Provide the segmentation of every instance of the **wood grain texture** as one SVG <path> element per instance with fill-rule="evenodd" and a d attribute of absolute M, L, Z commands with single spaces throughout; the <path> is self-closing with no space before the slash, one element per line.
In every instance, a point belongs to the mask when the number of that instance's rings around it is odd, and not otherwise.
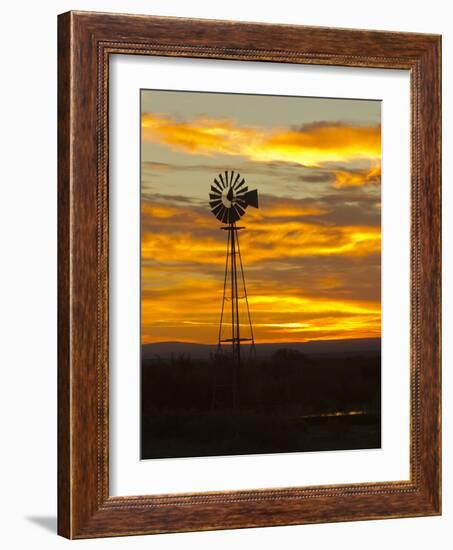
<path fill-rule="evenodd" d="M 59 16 L 59 226 L 59 405 L 58 532 L 67 538 L 77 538 L 370 519 L 440 514 L 440 221 L 440 107 L 440 37 L 431 35 L 171 18 L 71 12 Z M 126 497 L 109 497 L 108 482 L 108 59 L 111 54 L 155 55 L 367 67 L 410 69 L 412 114 L 411 141 L 411 426 L 410 481 L 193 494 Z"/>
<path fill-rule="evenodd" d="M 67 15 L 59 19 L 58 48 L 59 55 L 58 60 L 58 531 L 70 536 L 71 495 L 70 450 L 70 436 L 71 432 L 70 415 L 70 380 L 71 372 L 69 359 L 70 355 L 70 307 L 69 264 L 70 260 L 69 239 L 70 221 L 69 217 L 70 181 L 70 79 L 69 50 L 70 17 Z"/>

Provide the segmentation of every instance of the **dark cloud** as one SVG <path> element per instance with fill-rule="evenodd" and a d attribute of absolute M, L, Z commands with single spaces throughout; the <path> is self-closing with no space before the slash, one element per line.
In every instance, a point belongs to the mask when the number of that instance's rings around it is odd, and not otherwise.
<path fill-rule="evenodd" d="M 169 205 L 174 204 L 182 205 L 186 204 L 192 207 L 198 205 L 199 203 L 198 199 L 191 197 L 183 195 L 173 195 L 158 193 L 153 193 L 151 197 L 142 197 L 142 204 L 152 204 L 161 203 L 165 205 Z"/>
<path fill-rule="evenodd" d="M 299 125 L 292 125 L 290 129 L 301 132 L 305 132 L 325 128 L 343 128 L 352 126 L 341 121 L 332 121 L 321 120 Z"/>
<path fill-rule="evenodd" d="M 330 172 L 321 171 L 317 173 L 306 174 L 298 176 L 299 180 L 309 183 L 329 183 L 335 180 L 335 175 Z M 314 172 L 313 168 L 311 172 Z"/>

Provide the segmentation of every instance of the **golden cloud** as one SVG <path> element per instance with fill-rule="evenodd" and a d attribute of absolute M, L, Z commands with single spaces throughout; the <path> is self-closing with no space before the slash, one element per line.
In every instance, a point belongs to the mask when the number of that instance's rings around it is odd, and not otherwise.
<path fill-rule="evenodd" d="M 254 226 L 253 236 L 250 231 L 241 236 L 241 250 L 249 265 L 264 261 L 281 260 L 288 258 L 315 256 L 329 256 L 362 257 L 380 252 L 381 234 L 379 227 L 367 226 L 328 226 L 292 221 L 285 224 L 269 222 Z M 194 235 L 189 232 L 176 232 L 168 233 L 145 231 L 142 235 L 142 259 L 158 258 L 162 262 L 180 262 L 206 264 L 224 264 L 225 243 L 214 237 Z"/>
<path fill-rule="evenodd" d="M 381 167 L 379 163 L 376 163 L 368 169 L 356 170 L 335 170 L 335 181 L 334 185 L 336 188 L 353 187 L 369 184 L 380 185 L 381 179 Z"/>
<path fill-rule="evenodd" d="M 343 162 L 355 159 L 367 159 L 379 161 L 381 156 L 381 141 L 380 126 L 355 126 L 339 124 L 315 124 L 303 126 L 299 129 L 271 129 L 252 126 L 241 126 L 229 119 L 217 119 L 200 117 L 187 121 L 180 121 L 160 114 L 144 113 L 142 117 L 142 135 L 144 140 L 167 145 L 173 149 L 192 154 L 210 155 L 219 154 L 242 156 L 255 161 L 284 161 L 315 167 L 327 162 Z"/>
<path fill-rule="evenodd" d="M 252 231 L 245 231 L 241 236 L 241 248 L 249 266 L 259 262 L 311 256 L 331 256 L 362 257 L 380 252 L 381 234 L 379 226 L 351 225 L 329 225 L 307 221 L 310 217 L 325 214 L 326 210 L 317 206 L 299 206 L 281 201 L 274 206 L 269 206 L 264 214 L 259 210 L 249 210 L 247 226 Z M 142 201 L 142 256 L 144 260 L 157 258 L 162 262 L 180 262 L 219 265 L 224 263 L 225 244 L 214 229 L 211 217 L 200 214 L 197 209 Z"/>

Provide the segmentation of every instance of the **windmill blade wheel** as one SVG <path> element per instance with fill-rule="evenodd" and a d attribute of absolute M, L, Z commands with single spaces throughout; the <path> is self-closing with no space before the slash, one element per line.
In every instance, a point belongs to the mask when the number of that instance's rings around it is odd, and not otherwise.
<path fill-rule="evenodd" d="M 256 189 L 252 190 L 248 189 L 245 179 L 238 172 L 225 170 L 223 173 L 219 173 L 214 179 L 210 188 L 209 199 L 209 204 L 212 214 L 222 223 L 231 225 L 240 219 L 245 213 L 248 206 L 252 206 L 258 209 L 258 193 Z"/>

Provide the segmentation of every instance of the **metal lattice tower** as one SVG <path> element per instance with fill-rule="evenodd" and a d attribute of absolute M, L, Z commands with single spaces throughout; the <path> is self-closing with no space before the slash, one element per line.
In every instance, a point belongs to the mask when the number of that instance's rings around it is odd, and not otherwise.
<path fill-rule="evenodd" d="M 224 224 L 221 229 L 227 232 L 227 243 L 223 295 L 219 327 L 217 352 L 222 351 L 222 344 L 231 344 L 231 348 L 233 361 L 237 363 L 241 361 L 241 343 L 247 342 L 250 346 L 250 354 L 255 354 L 255 345 L 242 260 L 239 239 L 239 231 L 246 228 L 242 226 L 237 226 L 236 222 L 244 215 L 248 206 L 258 207 L 258 195 L 257 190 L 249 190 L 239 173 L 225 171 L 224 174 L 220 174 L 215 178 L 209 195 L 211 210 L 215 217 Z M 249 335 L 245 336 L 241 335 L 240 308 L 244 303 Z M 230 325 L 230 333 L 227 338 L 222 338 L 223 330 Z M 226 322 L 229 309 L 231 314 L 231 323 Z"/>

